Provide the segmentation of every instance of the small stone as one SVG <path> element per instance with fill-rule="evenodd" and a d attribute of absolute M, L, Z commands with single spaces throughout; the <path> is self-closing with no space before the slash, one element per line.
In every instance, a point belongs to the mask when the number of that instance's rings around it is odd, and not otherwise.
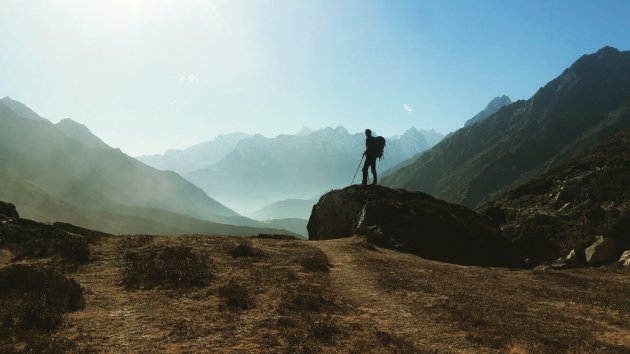
<path fill-rule="evenodd" d="M 611 238 L 605 238 L 602 236 L 597 236 L 596 242 L 594 243 L 585 250 L 586 262 L 590 264 L 605 262 L 613 260 L 616 251 L 615 240 Z"/>
<path fill-rule="evenodd" d="M 556 211 L 560 212 L 564 211 L 566 209 L 572 205 L 570 204 L 572 203 L 568 202 L 566 203 L 559 209 Z"/>
<path fill-rule="evenodd" d="M 630 250 L 627 250 L 623 252 L 618 262 L 620 266 L 630 267 Z"/>
<path fill-rule="evenodd" d="M 559 258 L 550 264 L 553 269 L 563 269 L 567 267 L 567 264 L 563 258 Z"/>

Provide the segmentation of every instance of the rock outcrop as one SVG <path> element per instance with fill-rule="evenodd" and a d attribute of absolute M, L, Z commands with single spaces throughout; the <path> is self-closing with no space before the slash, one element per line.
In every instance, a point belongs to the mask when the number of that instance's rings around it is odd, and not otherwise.
<path fill-rule="evenodd" d="M 0 250 L 4 249 L 10 251 L 14 260 L 29 258 L 39 258 L 54 257 L 66 263 L 84 264 L 89 262 L 90 256 L 89 244 L 97 241 L 99 237 L 109 235 L 101 232 L 86 229 L 63 223 L 56 223 L 59 227 L 27 219 L 19 218 L 17 210 L 13 204 L 0 201 Z"/>
<path fill-rule="evenodd" d="M 486 220 L 473 211 L 463 206 L 447 203 L 420 192 L 390 189 L 382 186 L 351 186 L 340 190 L 334 190 L 322 196 L 314 207 L 307 227 L 310 240 L 321 240 L 348 237 L 354 235 L 366 236 L 368 240 L 378 245 L 407 251 L 427 258 L 461 264 L 488 265 L 515 265 L 517 258 L 511 248 L 510 242 L 502 237 L 497 229 Z"/>
<path fill-rule="evenodd" d="M 19 215 L 14 205 L 13 204 L 0 201 L 0 215 L 3 215 L 12 218 L 19 218 Z"/>

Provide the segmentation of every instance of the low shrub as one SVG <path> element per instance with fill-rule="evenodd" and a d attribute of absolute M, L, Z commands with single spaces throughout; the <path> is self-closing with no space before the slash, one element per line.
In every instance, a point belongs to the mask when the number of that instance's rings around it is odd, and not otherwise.
<path fill-rule="evenodd" d="M 156 287 L 164 289 L 186 289 L 197 286 L 206 286 L 213 278 L 210 266 L 210 259 L 204 254 L 199 253 L 186 246 L 168 246 L 162 247 L 152 246 L 145 249 L 127 252 L 124 256 L 123 277 L 122 283 L 127 289 L 141 288 L 148 289 Z"/>
<path fill-rule="evenodd" d="M 231 279 L 228 283 L 219 290 L 219 295 L 225 299 L 227 307 L 233 310 L 245 309 L 249 309 L 255 306 L 252 295 L 247 287 Z"/>
<path fill-rule="evenodd" d="M 36 329 L 51 330 L 61 325 L 64 313 L 79 310 L 85 306 L 82 289 L 74 279 L 67 278 L 60 273 L 51 269 L 41 269 L 24 265 L 13 265 L 0 270 L 0 299 L 3 305 L 0 309 L 0 328 L 4 331 L 11 331 L 17 329 Z"/>
<path fill-rule="evenodd" d="M 312 253 L 303 258 L 298 259 L 297 262 L 302 266 L 303 270 L 311 272 L 326 272 L 330 271 L 331 262 L 327 255 L 318 249 L 314 249 Z"/>
<path fill-rule="evenodd" d="M 247 240 L 243 240 L 235 247 L 230 251 L 230 255 L 235 258 L 240 257 L 249 257 L 258 259 L 264 257 L 265 253 L 261 249 L 254 247 L 251 241 Z"/>
<path fill-rule="evenodd" d="M 90 260 L 90 252 L 88 239 L 82 236 L 76 236 L 66 235 L 63 237 L 46 237 L 46 234 L 39 237 L 29 237 L 12 244 L 10 248 L 14 254 L 14 260 L 29 258 L 45 258 L 53 256 L 57 256 L 61 259 L 66 262 L 78 264 L 87 264 Z"/>

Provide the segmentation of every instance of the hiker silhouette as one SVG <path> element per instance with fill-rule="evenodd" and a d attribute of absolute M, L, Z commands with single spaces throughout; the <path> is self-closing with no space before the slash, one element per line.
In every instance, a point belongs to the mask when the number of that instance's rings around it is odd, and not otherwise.
<path fill-rule="evenodd" d="M 377 184 L 376 160 L 379 154 L 377 145 L 376 138 L 372 136 L 372 133 L 370 129 L 365 129 L 366 140 L 365 138 L 366 145 L 366 149 L 363 154 L 365 157 L 365 162 L 362 170 L 363 176 L 362 185 L 367 185 L 368 177 L 368 170 L 370 167 L 373 176 L 373 180 L 372 184 Z"/>

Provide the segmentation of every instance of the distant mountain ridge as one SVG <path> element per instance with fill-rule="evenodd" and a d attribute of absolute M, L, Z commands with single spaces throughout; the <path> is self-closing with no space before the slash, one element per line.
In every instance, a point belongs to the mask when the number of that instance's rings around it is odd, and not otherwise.
<path fill-rule="evenodd" d="M 234 149 L 218 162 L 202 169 L 184 174 L 184 177 L 202 188 L 211 195 L 233 207 L 239 205 L 254 210 L 275 201 L 293 198 L 308 199 L 325 191 L 350 184 L 365 147 L 365 133 L 350 134 L 344 127 L 333 128 L 329 127 L 306 135 L 283 135 L 273 138 L 256 135 L 239 141 Z M 438 140 L 441 135 L 434 131 L 419 131 L 413 127 L 401 135 L 387 138 L 384 158 L 378 162 L 378 170 L 382 171 L 430 147 L 425 134 L 433 141 Z"/>
<path fill-rule="evenodd" d="M 308 219 L 310 215 L 312 208 L 321 196 L 319 195 L 310 199 L 288 199 L 274 202 L 262 208 L 246 215 L 257 220 L 266 220 L 286 218 L 293 218 Z"/>
<path fill-rule="evenodd" d="M 512 103 L 511 99 L 505 95 L 496 97 L 490 101 L 486 107 L 480 112 L 464 123 L 465 128 L 466 127 L 475 123 L 481 121 L 485 119 L 493 114 L 501 108 Z"/>
<path fill-rule="evenodd" d="M 155 168 L 162 170 L 171 170 L 179 173 L 184 174 L 207 167 L 219 161 L 223 158 L 235 148 L 239 141 L 251 137 L 251 134 L 241 133 L 235 133 L 218 135 L 214 140 L 197 144 L 182 150 L 168 150 L 163 154 L 138 156 L 137 159 Z"/>
<path fill-rule="evenodd" d="M 604 47 L 596 53 L 582 56 L 559 76 L 544 86 L 529 100 L 516 102 L 506 106 L 484 120 L 460 129 L 420 156 L 413 162 L 384 179 L 384 185 L 426 192 L 439 198 L 473 207 L 485 200 L 542 173 L 621 130 L 630 126 L 630 52 Z"/>
<path fill-rule="evenodd" d="M 86 126 L 75 121 L 69 118 L 66 118 L 57 123 L 55 126 L 67 136 L 79 142 L 86 147 L 90 148 L 113 149 L 91 132 Z"/>
<path fill-rule="evenodd" d="M 17 116 L 28 119 L 36 121 L 48 121 L 48 120 L 40 116 L 31 109 L 22 103 L 18 101 L 13 100 L 8 96 L 3 98 L 0 102 L 14 112 Z"/>

